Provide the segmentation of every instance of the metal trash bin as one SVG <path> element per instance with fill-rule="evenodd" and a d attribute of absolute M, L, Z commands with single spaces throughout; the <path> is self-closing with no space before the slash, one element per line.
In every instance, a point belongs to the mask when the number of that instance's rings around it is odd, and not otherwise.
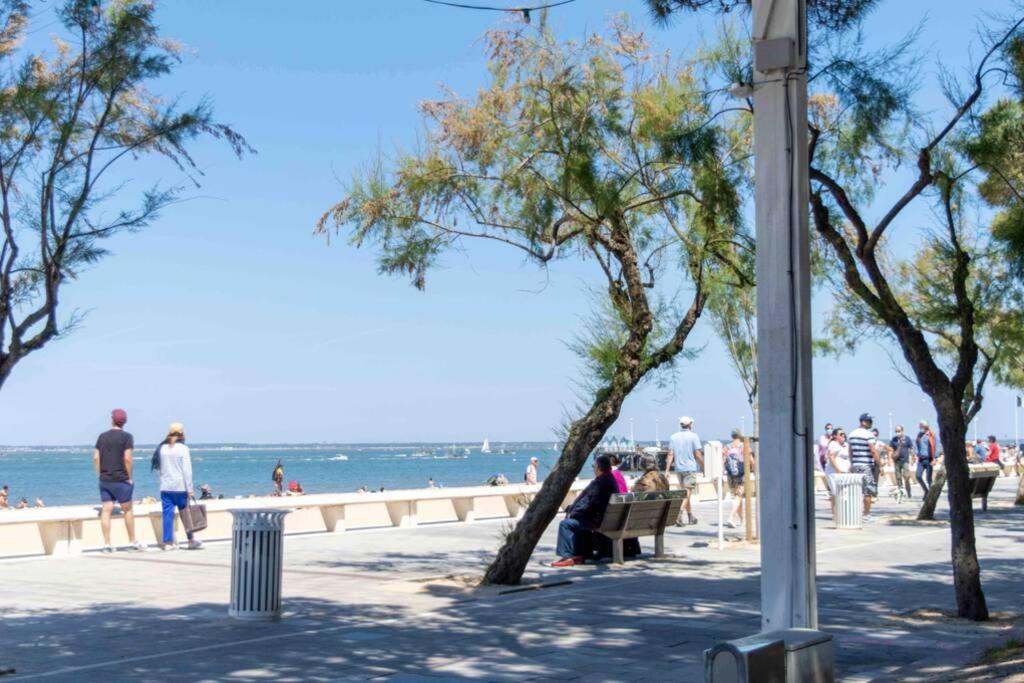
<path fill-rule="evenodd" d="M 835 520 L 837 529 L 862 529 L 863 483 L 863 473 L 844 473 L 834 475 L 835 499 Z"/>
<path fill-rule="evenodd" d="M 253 509 L 230 510 L 233 516 L 231 591 L 229 616 L 240 619 L 257 620 L 270 620 L 279 618 L 281 610 L 281 592 L 283 561 L 283 535 L 284 517 L 291 511 L 287 510 Z"/>

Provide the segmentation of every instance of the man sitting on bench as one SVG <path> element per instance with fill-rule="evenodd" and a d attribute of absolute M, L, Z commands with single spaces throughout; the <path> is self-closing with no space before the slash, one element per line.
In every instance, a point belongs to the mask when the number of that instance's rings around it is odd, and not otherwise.
<path fill-rule="evenodd" d="M 556 552 L 560 559 L 552 563 L 552 567 L 567 567 L 585 563 L 585 557 L 590 556 L 594 530 L 600 526 L 611 496 L 617 492 L 617 483 L 611 472 L 611 462 L 607 455 L 596 456 L 593 467 L 596 476 L 567 510 L 566 518 L 560 522 Z"/>

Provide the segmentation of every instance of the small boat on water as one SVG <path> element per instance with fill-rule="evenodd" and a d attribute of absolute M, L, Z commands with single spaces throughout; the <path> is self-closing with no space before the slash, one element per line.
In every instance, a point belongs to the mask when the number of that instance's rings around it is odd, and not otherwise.
<path fill-rule="evenodd" d="M 480 452 L 484 454 L 488 454 L 492 452 L 490 447 L 489 440 L 485 438 L 481 447 Z"/>

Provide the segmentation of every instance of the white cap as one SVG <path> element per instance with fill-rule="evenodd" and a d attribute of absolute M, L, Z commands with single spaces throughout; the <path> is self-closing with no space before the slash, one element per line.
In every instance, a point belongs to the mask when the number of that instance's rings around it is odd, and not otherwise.
<path fill-rule="evenodd" d="M 538 458 L 534 456 L 535 457 L 531 457 L 530 461 L 533 462 L 539 462 L 539 460 Z"/>
<path fill-rule="evenodd" d="M 919 426 L 922 427 L 927 427 L 929 426 L 927 421 L 926 420 L 922 420 L 919 422 Z"/>
<path fill-rule="evenodd" d="M 681 426 L 686 427 L 692 426 L 694 419 L 688 416 L 682 416 L 678 419 Z"/>

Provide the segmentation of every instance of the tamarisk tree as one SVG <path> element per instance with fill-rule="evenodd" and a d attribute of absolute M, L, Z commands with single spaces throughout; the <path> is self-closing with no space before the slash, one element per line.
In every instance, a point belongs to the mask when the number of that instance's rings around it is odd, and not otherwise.
<path fill-rule="evenodd" d="M 29 28 L 30 1 L 0 0 L 0 222 L 3 232 L 0 247 L 0 388 L 17 363 L 73 327 L 79 316 L 73 315 L 61 323 L 58 306 L 62 287 L 107 254 L 101 241 L 117 234 L 142 228 L 179 195 L 176 188 L 155 188 L 142 192 L 132 208 L 125 200 L 124 177 L 112 178 L 129 160 L 151 154 L 165 157 L 191 177 L 200 174 L 185 145 L 202 134 L 226 140 L 238 155 L 250 150 L 242 138 L 228 126 L 215 122 L 208 102 L 184 110 L 147 91 L 145 84 L 168 74 L 178 60 L 178 48 L 158 35 L 152 2 L 126 0 L 104 3 L 93 0 L 68 0 L 55 10 L 67 36 L 55 43 L 54 55 L 26 54 L 19 47 Z"/>
<path fill-rule="evenodd" d="M 518 584 L 537 542 L 556 514 L 587 458 L 619 415 L 624 400 L 640 382 L 674 365 L 705 306 L 711 282 L 736 277 L 740 202 L 736 188 L 746 156 L 740 133 L 720 128 L 698 68 L 674 65 L 665 55 L 653 55 L 641 35 L 618 19 L 604 35 L 590 35 L 582 42 L 559 43 L 545 25 L 495 31 L 486 35 L 490 80 L 471 102 L 451 93 L 420 106 L 427 128 L 421 151 L 378 160 L 351 182 L 344 198 L 321 218 L 319 231 L 347 230 L 354 245 L 375 245 L 382 272 L 408 275 L 417 288 L 424 288 L 428 271 L 447 250 L 474 240 L 494 241 L 546 269 L 567 258 L 590 262 L 603 292 L 602 312 L 610 312 L 611 324 L 592 326 L 579 336 L 589 395 L 570 419 L 559 459 L 516 527 L 508 535 L 483 580 L 493 584 Z M 658 292 L 686 291 L 659 311 Z"/>
<path fill-rule="evenodd" d="M 864 329 L 873 329 L 898 347 L 914 379 L 931 401 L 936 411 L 947 482 L 952 540 L 952 565 L 958 615 L 975 620 L 988 619 L 977 557 L 965 442 L 968 424 L 981 408 L 985 383 L 1019 335 L 1020 290 L 1007 274 L 1005 253 L 998 252 L 990 224 L 969 212 L 981 182 L 992 183 L 1000 168 L 975 161 L 983 135 L 979 110 L 987 93 L 1009 77 L 1019 84 L 1022 73 L 1014 56 L 1023 19 L 987 37 L 986 49 L 966 88 L 947 78 L 946 88 L 952 107 L 948 117 L 929 127 L 900 106 L 900 97 L 873 102 L 859 121 L 854 118 L 857 107 L 843 104 L 844 97 L 820 103 L 810 129 L 811 211 L 814 227 L 837 261 L 841 284 L 839 315 L 848 339 L 863 338 Z M 910 160 L 915 171 L 892 203 L 878 207 L 870 186 L 883 167 Z M 923 227 L 907 210 L 914 204 L 932 208 L 937 222 L 907 257 L 894 244 L 897 231 Z M 906 73 L 890 64 L 889 75 L 906 80 Z M 892 85 L 888 92 L 900 92 L 903 86 Z"/>

